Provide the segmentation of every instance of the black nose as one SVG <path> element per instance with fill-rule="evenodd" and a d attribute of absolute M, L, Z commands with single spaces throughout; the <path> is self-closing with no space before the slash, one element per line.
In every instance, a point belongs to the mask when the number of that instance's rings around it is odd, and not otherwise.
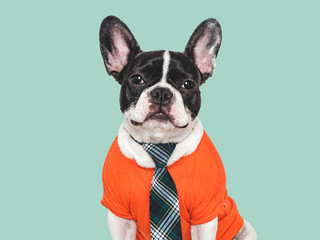
<path fill-rule="evenodd" d="M 150 93 L 152 97 L 154 103 L 158 104 L 159 105 L 165 105 L 169 103 L 173 96 L 173 95 L 169 89 L 168 88 L 158 87 L 154 89 L 150 92 Z"/>

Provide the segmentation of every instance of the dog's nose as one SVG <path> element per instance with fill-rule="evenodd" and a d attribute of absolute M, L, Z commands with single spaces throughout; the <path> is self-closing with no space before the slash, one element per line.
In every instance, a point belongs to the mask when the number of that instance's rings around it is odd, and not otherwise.
<path fill-rule="evenodd" d="M 158 88 L 153 89 L 150 93 L 152 97 L 154 103 L 158 104 L 159 105 L 165 105 L 169 103 L 173 96 L 172 92 L 167 88 L 160 87 L 156 87 Z"/>

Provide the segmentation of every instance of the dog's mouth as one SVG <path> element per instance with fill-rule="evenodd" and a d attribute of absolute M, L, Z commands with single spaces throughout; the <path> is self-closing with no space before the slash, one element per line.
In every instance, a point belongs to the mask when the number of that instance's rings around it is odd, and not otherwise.
<path fill-rule="evenodd" d="M 138 122 L 137 122 L 133 120 L 131 120 L 131 124 L 135 126 L 138 126 L 143 124 Z"/>
<path fill-rule="evenodd" d="M 132 124 L 136 126 L 141 125 L 145 122 L 149 120 L 154 120 L 160 122 L 165 122 L 169 121 L 173 122 L 174 119 L 162 111 L 160 110 L 152 113 L 149 113 L 145 119 L 144 118 L 143 122 L 139 122 L 132 120 L 131 121 Z"/>
<path fill-rule="evenodd" d="M 170 117 L 166 114 L 160 111 L 161 112 L 157 112 L 152 114 L 147 117 L 145 121 L 148 120 L 155 120 L 161 122 L 163 122 L 170 121 L 172 117 Z"/>
<path fill-rule="evenodd" d="M 160 110 L 160 111 L 152 113 L 151 113 L 147 116 L 143 122 L 139 122 L 132 120 L 131 119 L 131 124 L 135 126 L 140 126 L 145 122 L 149 120 L 152 120 L 160 122 L 160 123 L 171 122 L 175 127 L 180 128 L 185 128 L 189 125 L 188 123 L 185 125 L 181 126 L 177 126 L 174 122 L 174 117 L 171 117 L 173 116 L 167 114 Z"/>

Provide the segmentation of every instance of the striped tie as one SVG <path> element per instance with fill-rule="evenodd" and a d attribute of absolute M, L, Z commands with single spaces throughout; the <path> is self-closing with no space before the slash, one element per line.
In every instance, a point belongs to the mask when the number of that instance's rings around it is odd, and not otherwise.
<path fill-rule="evenodd" d="M 150 218 L 151 238 L 156 239 L 181 240 L 182 238 L 179 204 L 176 186 L 166 166 L 168 160 L 175 148 L 175 144 L 170 143 L 164 144 L 158 144 L 142 143 L 142 147 L 147 151 L 155 163 L 156 167 L 154 171 L 150 192 Z"/>

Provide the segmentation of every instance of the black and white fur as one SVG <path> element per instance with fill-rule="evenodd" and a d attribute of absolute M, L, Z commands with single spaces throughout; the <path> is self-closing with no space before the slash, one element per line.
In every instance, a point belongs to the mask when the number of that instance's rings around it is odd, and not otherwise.
<path fill-rule="evenodd" d="M 176 148 L 169 160 L 168 165 L 172 164 L 183 156 L 190 154 L 196 149 L 202 137 L 203 129 L 200 121 L 197 116 L 201 105 L 201 97 L 199 87 L 212 75 L 215 65 L 222 38 L 220 25 L 216 19 L 207 19 L 198 26 L 190 38 L 184 52 L 160 51 L 143 52 L 127 26 L 119 19 L 113 16 L 109 16 L 103 20 L 100 29 L 100 46 L 101 52 L 107 72 L 111 75 L 121 84 L 120 99 L 120 108 L 124 115 L 124 120 L 120 127 L 118 138 L 118 144 L 123 154 L 128 157 L 136 160 L 137 164 L 146 168 L 155 168 L 154 162 L 150 157 L 136 141 L 157 143 L 176 142 Z M 136 235 L 136 225 L 134 221 L 120 218 L 108 211 L 108 222 L 111 235 L 114 240 L 135 239 Z M 204 240 L 215 239 L 218 222 L 217 218 L 207 223 L 191 226 L 191 235 L 193 240 Z M 249 223 L 246 222 L 234 239 L 239 240 L 252 240 L 257 239 L 256 233 Z"/>

